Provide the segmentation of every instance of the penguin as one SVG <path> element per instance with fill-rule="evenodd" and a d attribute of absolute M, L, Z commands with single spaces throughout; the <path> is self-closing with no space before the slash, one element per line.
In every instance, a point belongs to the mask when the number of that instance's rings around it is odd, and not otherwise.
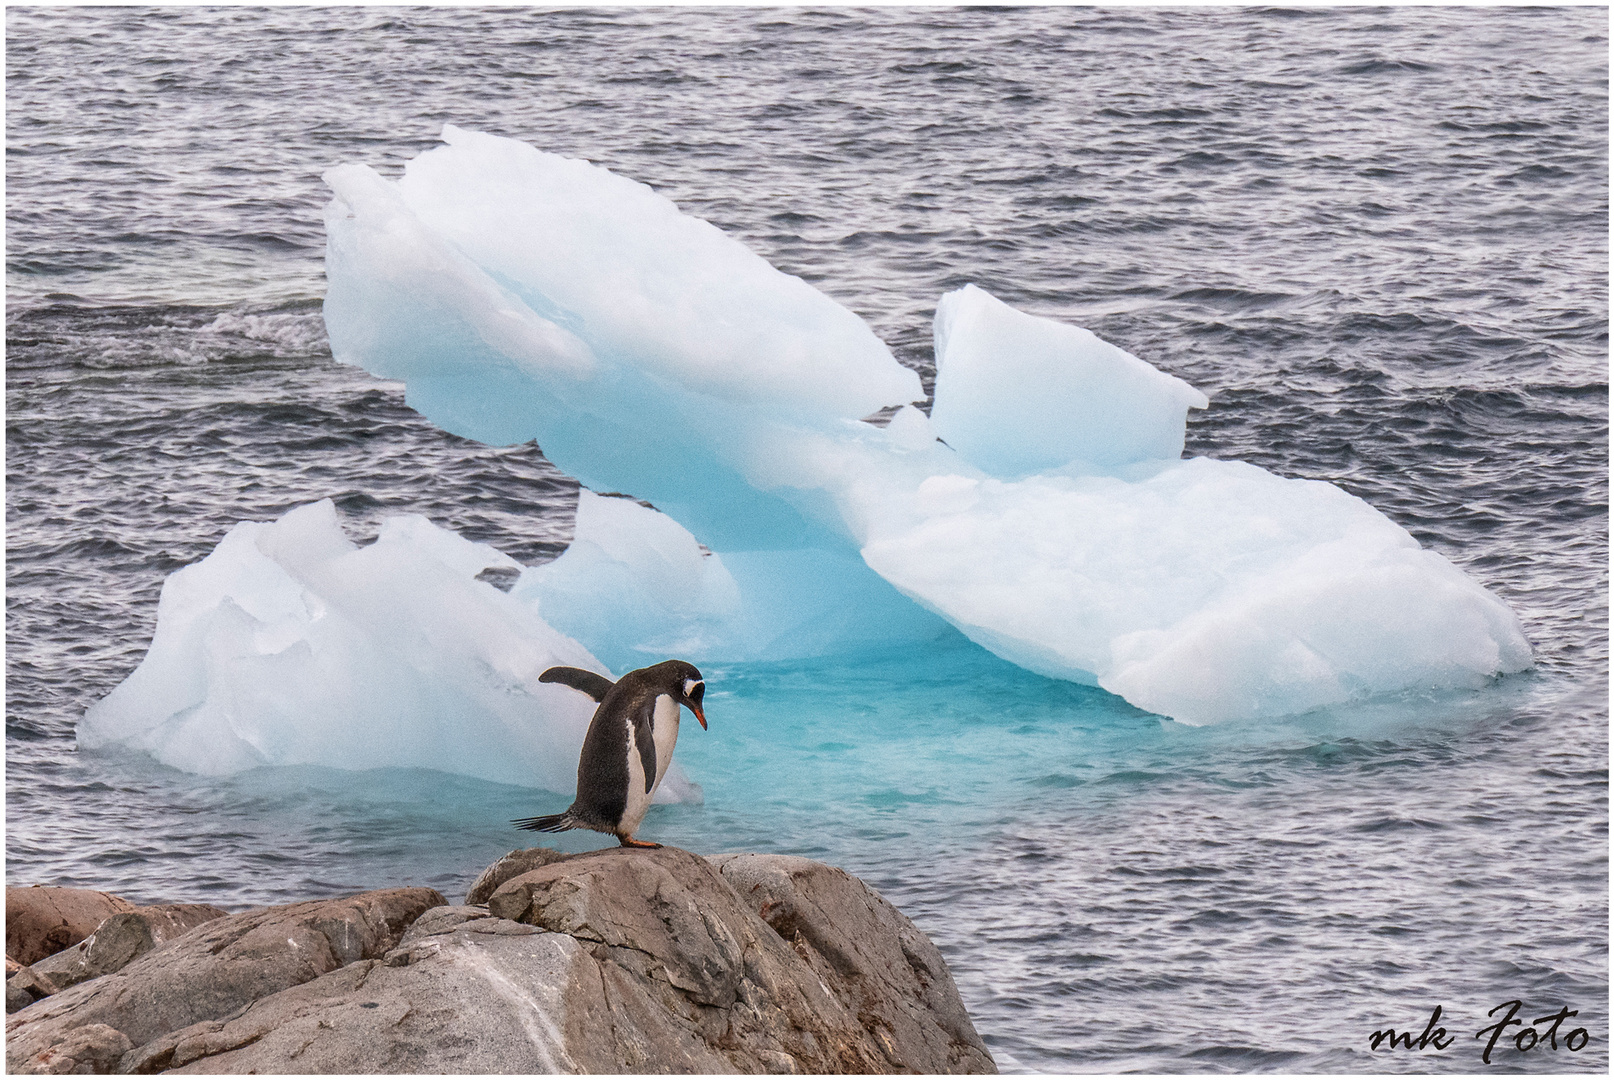
<path fill-rule="evenodd" d="M 702 706 L 705 683 L 696 667 L 681 660 L 671 660 L 630 672 L 614 683 L 599 674 L 572 667 L 551 667 L 539 675 L 539 681 L 561 683 L 585 693 L 599 703 L 584 740 L 578 768 L 576 797 L 570 808 L 558 814 L 516 820 L 512 823 L 522 829 L 552 833 L 583 827 L 616 835 L 623 847 L 658 848 L 662 845 L 633 838 L 669 765 L 678 734 L 682 706 L 689 707 L 704 730 L 707 726 Z"/>

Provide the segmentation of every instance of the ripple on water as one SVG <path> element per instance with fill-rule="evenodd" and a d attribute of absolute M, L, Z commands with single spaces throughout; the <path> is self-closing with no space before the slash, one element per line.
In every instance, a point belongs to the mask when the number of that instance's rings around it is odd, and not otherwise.
<path fill-rule="evenodd" d="M 724 721 L 678 749 L 707 803 L 651 810 L 656 837 L 698 850 L 789 851 L 846 865 L 912 915 L 943 949 L 977 1025 L 1005 1071 L 1474 1071 L 1473 1053 L 1389 1055 L 1366 1048 L 1373 1029 L 1422 1022 L 1437 1001 L 1462 1031 L 1507 995 L 1578 1005 L 1594 1040 L 1581 1056 L 1514 1055 L 1499 1069 L 1607 1071 L 1607 16 L 1598 10 L 1478 8 L 1166 10 L 1055 8 L 659 10 L 16 8 L 7 11 L 7 880 L 103 887 L 141 901 L 196 899 L 238 908 L 392 884 L 429 884 L 456 900 L 483 866 L 521 842 L 506 822 L 562 795 L 413 770 L 264 769 L 229 777 L 190 777 L 138 756 L 73 750 L 73 723 L 144 654 L 163 575 L 206 554 L 230 526 L 331 496 L 355 539 L 369 540 L 387 513 L 419 512 L 532 565 L 569 542 L 576 487 L 531 446 L 485 448 L 431 429 L 390 385 L 331 362 L 321 319 L 323 167 L 363 159 L 391 177 L 452 119 L 598 162 L 649 184 L 860 313 L 929 386 L 935 297 L 972 281 L 1025 310 L 1081 324 L 1212 394 L 1188 427 L 1188 450 L 1343 485 L 1505 597 L 1524 621 L 1538 668 L 1474 694 L 1413 696 L 1261 725 L 1190 729 L 1148 716 L 1095 689 L 1038 679 L 953 639 L 927 658 L 723 669 Z"/>

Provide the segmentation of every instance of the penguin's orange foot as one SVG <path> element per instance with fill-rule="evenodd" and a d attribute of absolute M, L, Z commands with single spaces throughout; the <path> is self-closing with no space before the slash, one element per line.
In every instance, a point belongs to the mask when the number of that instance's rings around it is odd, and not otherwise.
<path fill-rule="evenodd" d="M 630 836 L 619 836 L 620 845 L 624 847 L 652 849 L 658 849 L 664 846 L 658 843 L 641 841 L 637 840 Z"/>

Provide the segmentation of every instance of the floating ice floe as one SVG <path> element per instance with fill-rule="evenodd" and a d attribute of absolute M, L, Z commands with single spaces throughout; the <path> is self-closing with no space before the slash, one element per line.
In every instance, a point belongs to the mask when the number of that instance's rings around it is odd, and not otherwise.
<path fill-rule="evenodd" d="M 693 661 L 780 659 L 914 645 L 957 630 L 1010 662 L 1049 676 L 1097 684 L 1139 706 L 1192 724 L 1288 714 L 1399 690 L 1470 687 L 1530 665 L 1530 649 L 1510 608 L 1364 502 L 1327 483 L 1282 478 L 1242 462 L 1181 458 L 1187 410 L 1208 405 L 1199 391 L 1084 331 L 1013 310 L 973 286 L 943 296 L 936 312 L 937 381 L 931 417 L 912 406 L 921 385 L 855 315 L 636 182 L 508 140 L 446 126 L 443 146 L 416 157 L 395 183 L 358 164 L 330 170 L 326 319 L 334 356 L 405 384 L 408 402 L 450 432 L 498 445 L 537 439 L 550 459 L 594 490 L 630 492 L 661 510 L 583 492 L 574 543 L 556 562 L 525 570 L 507 597 L 471 576 L 504 557 L 413 519 L 359 550 L 342 538 L 327 503 L 296 511 L 274 525 L 240 525 L 209 558 L 170 579 L 147 662 L 84 719 L 83 744 L 127 741 L 179 766 L 213 772 L 263 762 L 417 764 L 567 788 L 590 705 L 535 678 L 551 662 L 624 669 L 677 654 Z M 861 419 L 886 406 L 902 406 L 884 428 Z"/>
<path fill-rule="evenodd" d="M 1530 665 L 1530 650 L 1510 609 L 1364 502 L 1327 483 L 1282 478 L 1241 462 L 1181 458 L 1187 410 L 1208 405 L 1198 390 L 1082 330 L 1015 311 L 973 286 L 943 296 L 936 315 L 937 377 L 932 416 L 906 406 L 882 429 L 860 418 L 919 398 L 918 382 L 853 314 L 640 185 L 583 162 L 449 126 L 442 146 L 413 159 L 395 184 L 360 165 L 330 170 L 327 324 L 336 358 L 406 382 L 409 402 L 448 431 L 495 444 L 536 438 L 552 461 L 596 490 L 628 491 L 668 514 L 584 498 L 576 545 L 552 566 L 527 571 L 513 594 L 617 665 L 679 649 L 695 661 L 830 653 L 926 639 L 948 622 L 997 655 L 1046 675 L 1098 684 L 1141 707 L 1191 723 L 1286 714 L 1402 689 L 1471 686 Z"/>
<path fill-rule="evenodd" d="M 516 568 L 513 559 L 411 515 L 385 520 L 376 541 L 360 548 L 345 537 L 329 499 L 297 508 L 273 523 L 239 523 L 204 560 L 175 572 L 163 585 L 154 640 L 143 662 L 127 679 L 87 711 L 77 730 L 80 747 L 129 746 L 185 771 L 219 775 L 257 766 L 313 764 L 342 768 L 421 767 L 560 791 L 569 791 L 594 703 L 565 686 L 538 683 L 539 673 L 555 663 L 606 671 L 590 652 L 475 575 L 490 567 Z M 665 801 L 697 800 L 700 792 L 679 772 L 664 781 Z"/>

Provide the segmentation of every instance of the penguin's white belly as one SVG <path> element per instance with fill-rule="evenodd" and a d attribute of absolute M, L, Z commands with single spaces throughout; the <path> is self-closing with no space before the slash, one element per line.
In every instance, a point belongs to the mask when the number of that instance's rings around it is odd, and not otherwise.
<path fill-rule="evenodd" d="M 628 763 L 629 783 L 626 805 L 618 830 L 620 835 L 631 835 L 636 832 L 669 766 L 677 738 L 680 719 L 680 705 L 669 694 L 656 697 L 653 714 L 652 734 L 655 750 L 656 772 L 647 792 L 645 773 L 634 729 L 630 726 L 628 734 Z"/>

